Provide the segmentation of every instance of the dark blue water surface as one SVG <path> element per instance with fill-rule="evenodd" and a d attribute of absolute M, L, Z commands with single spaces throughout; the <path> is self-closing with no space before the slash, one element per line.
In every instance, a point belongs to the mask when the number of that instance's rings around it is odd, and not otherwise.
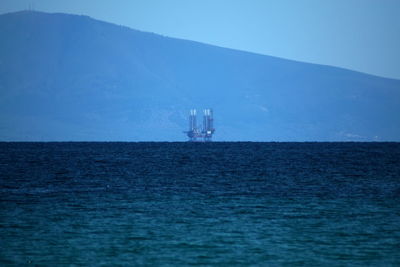
<path fill-rule="evenodd" d="M 0 143 L 0 265 L 128 265 L 256 265 L 400 265 L 400 143 Z"/>

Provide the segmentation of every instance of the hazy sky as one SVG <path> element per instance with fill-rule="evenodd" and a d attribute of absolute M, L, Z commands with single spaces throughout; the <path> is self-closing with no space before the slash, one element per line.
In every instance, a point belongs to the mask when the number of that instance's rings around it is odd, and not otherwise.
<path fill-rule="evenodd" d="M 382 76 L 400 79 L 400 0 L 278 0 L 274 1 L 260 0 L 92 0 L 0 0 L 0 14 L 26 9 L 31 5 L 35 10 L 49 12 L 59 12 L 88 15 L 94 18 L 130 27 L 136 29 L 153 32 L 168 36 L 198 41 L 215 45 L 297 60 L 337 66 Z"/>

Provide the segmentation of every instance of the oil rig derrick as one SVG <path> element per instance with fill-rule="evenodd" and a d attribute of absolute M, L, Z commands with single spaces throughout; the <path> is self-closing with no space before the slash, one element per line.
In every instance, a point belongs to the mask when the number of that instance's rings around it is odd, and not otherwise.
<path fill-rule="evenodd" d="M 190 110 L 189 119 L 189 130 L 184 132 L 185 133 L 186 133 L 189 138 L 189 142 L 211 142 L 212 140 L 212 135 L 214 134 L 215 130 L 213 126 L 213 113 L 212 109 L 204 109 L 203 112 L 203 122 L 202 127 L 198 126 L 197 123 L 197 113 L 196 109 L 192 109 Z"/>

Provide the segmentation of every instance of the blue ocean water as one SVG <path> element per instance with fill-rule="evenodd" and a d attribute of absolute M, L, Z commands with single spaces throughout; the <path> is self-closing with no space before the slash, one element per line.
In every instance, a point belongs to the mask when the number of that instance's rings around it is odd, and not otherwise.
<path fill-rule="evenodd" d="M 0 265 L 164 265 L 178 266 L 187 265 L 263 266 L 268 265 L 400 265 L 400 143 L 238 143 L 0 143 Z"/>

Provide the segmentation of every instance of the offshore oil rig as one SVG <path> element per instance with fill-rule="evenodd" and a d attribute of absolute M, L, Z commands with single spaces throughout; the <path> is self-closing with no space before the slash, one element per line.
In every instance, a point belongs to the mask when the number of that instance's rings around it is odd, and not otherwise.
<path fill-rule="evenodd" d="M 190 110 L 189 121 L 189 129 L 188 131 L 184 131 L 184 133 L 186 133 L 189 138 L 189 142 L 211 142 L 212 140 L 212 136 L 215 131 L 213 127 L 213 113 L 212 109 L 204 109 L 203 112 L 203 123 L 202 127 L 198 126 L 197 125 L 197 114 L 196 109 L 192 109 Z"/>

